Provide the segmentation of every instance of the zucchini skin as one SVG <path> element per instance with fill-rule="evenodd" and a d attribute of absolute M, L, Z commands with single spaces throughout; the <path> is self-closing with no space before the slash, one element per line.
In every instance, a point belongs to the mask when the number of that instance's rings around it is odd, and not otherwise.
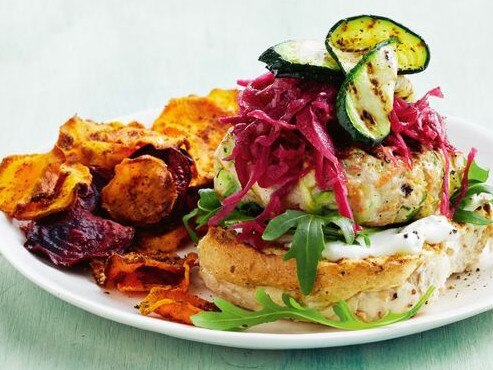
<path fill-rule="evenodd" d="M 315 80 L 340 84 L 345 79 L 342 70 L 335 70 L 325 67 L 307 64 L 293 63 L 285 60 L 282 55 L 278 53 L 274 48 L 279 45 L 274 45 L 265 51 L 259 56 L 258 60 L 265 63 L 267 69 L 274 73 L 276 77 L 281 77 Z"/>
<path fill-rule="evenodd" d="M 430 49 L 428 45 L 421 36 L 403 25 L 387 17 L 365 14 L 346 18 L 340 20 L 334 25 L 330 29 L 326 37 L 325 42 L 326 48 L 329 53 L 337 62 L 342 70 L 343 70 L 342 64 L 330 44 L 330 38 L 332 34 L 341 24 L 350 22 L 357 19 L 366 17 L 371 18 L 377 20 L 389 22 L 404 30 L 406 32 L 420 39 L 425 49 L 426 55 L 425 61 L 421 67 L 410 69 L 398 70 L 398 74 L 404 75 L 407 74 L 413 74 L 418 73 L 424 71 L 428 67 L 430 60 L 431 56 Z"/>
<path fill-rule="evenodd" d="M 390 119 L 388 123 L 388 131 L 386 135 L 378 138 L 374 137 L 370 137 L 364 134 L 357 129 L 351 119 L 347 111 L 346 98 L 350 85 L 356 77 L 357 78 L 362 68 L 366 68 L 367 62 L 383 47 L 397 42 L 396 38 L 390 38 L 379 43 L 363 56 L 362 58 L 352 70 L 348 72 L 343 83 L 342 84 L 336 99 L 336 112 L 339 123 L 350 135 L 355 140 L 371 146 L 378 145 L 390 132 Z"/>

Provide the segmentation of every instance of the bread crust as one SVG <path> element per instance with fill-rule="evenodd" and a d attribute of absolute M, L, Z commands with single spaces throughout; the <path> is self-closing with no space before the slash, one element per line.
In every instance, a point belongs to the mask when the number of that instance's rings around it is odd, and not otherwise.
<path fill-rule="evenodd" d="M 200 262 L 202 268 L 213 272 L 217 279 L 243 286 L 269 286 L 288 291 L 298 297 L 301 297 L 296 271 L 295 260 L 283 261 L 284 250 L 276 248 L 270 248 L 264 251 L 257 250 L 239 241 L 233 232 L 217 227 L 211 229 L 199 244 Z M 349 260 L 345 259 L 336 263 L 323 260 L 319 263 L 317 276 L 311 296 L 318 297 L 329 303 L 334 303 L 340 300 L 346 299 L 363 290 L 382 289 L 391 286 L 401 285 L 416 268 L 419 261 L 418 255 L 371 258 L 360 260 Z"/>
<path fill-rule="evenodd" d="M 450 274 L 463 271 L 476 262 L 493 231 L 493 226 L 458 225 L 459 239 L 455 246 L 444 243 L 433 245 L 426 244 L 420 254 L 371 258 L 356 260 L 343 259 L 337 262 L 322 260 L 319 264 L 313 291 L 307 296 L 302 295 L 299 288 L 294 260 L 283 261 L 285 250 L 275 246 L 259 251 L 238 240 L 234 232 L 218 227 L 212 227 L 199 244 L 200 274 L 207 287 L 217 295 L 237 305 L 250 309 L 259 309 L 254 297 L 256 289 L 262 287 L 280 304 L 282 293 L 288 293 L 306 305 L 318 309 L 328 317 L 333 317 L 332 305 L 341 300 L 347 300 L 354 313 L 369 321 L 381 318 L 387 311 L 404 312 L 417 302 L 431 284 L 437 288 L 432 300 L 436 298 Z"/>

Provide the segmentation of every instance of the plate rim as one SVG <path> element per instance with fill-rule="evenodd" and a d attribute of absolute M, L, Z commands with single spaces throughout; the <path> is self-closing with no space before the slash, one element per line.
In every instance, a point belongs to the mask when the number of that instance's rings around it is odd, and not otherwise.
<path fill-rule="evenodd" d="M 493 309 L 493 296 L 487 297 L 482 300 L 451 310 L 445 316 L 438 313 L 425 315 L 418 315 L 412 319 L 380 328 L 368 329 L 356 331 L 331 331 L 316 333 L 302 333 L 290 334 L 280 333 L 232 332 L 211 330 L 138 315 L 107 306 L 102 303 L 90 299 L 56 285 L 53 281 L 41 274 L 36 270 L 30 270 L 28 265 L 24 265 L 16 256 L 20 252 L 8 247 L 6 243 L 0 243 L 0 253 L 17 271 L 34 284 L 56 297 L 72 305 L 98 316 L 123 324 L 145 330 L 159 333 L 186 340 L 229 347 L 251 349 L 268 349 L 272 350 L 334 347 L 376 342 L 411 335 L 430 330 L 471 317 L 486 311 Z M 446 124 L 461 125 L 466 125 L 479 134 L 486 136 L 493 144 L 493 131 L 465 119 L 448 115 Z M 122 121 L 136 120 L 136 117 L 149 115 L 159 111 L 159 109 L 151 109 L 124 116 L 116 119 Z M 11 221 L 3 214 L 0 224 Z M 21 249 L 35 260 L 39 258 L 31 254 L 26 249 Z"/>

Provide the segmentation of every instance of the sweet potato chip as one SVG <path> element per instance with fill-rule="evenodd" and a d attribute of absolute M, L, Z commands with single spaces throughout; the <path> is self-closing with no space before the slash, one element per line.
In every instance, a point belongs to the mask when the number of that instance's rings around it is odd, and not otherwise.
<path fill-rule="evenodd" d="M 196 164 L 197 176 L 192 179 L 191 186 L 202 186 L 212 181 L 214 176 L 213 157 L 214 152 L 230 126 L 220 122 L 219 118 L 235 114 L 238 108 L 236 102 L 238 91 L 214 89 L 208 97 L 190 96 L 171 100 L 154 123 L 152 129 L 178 141 L 183 140 L 188 142 L 186 149 Z"/>
<path fill-rule="evenodd" d="M 170 214 L 178 197 L 178 193 L 172 174 L 163 160 L 149 155 L 145 155 L 130 159 L 125 159 L 119 164 L 115 166 L 115 175 L 108 185 L 102 189 L 102 205 L 114 219 L 123 223 L 139 225 L 148 225 L 156 223 L 166 216 Z"/>
<path fill-rule="evenodd" d="M 238 110 L 238 105 L 237 101 L 239 92 L 237 89 L 223 90 L 225 89 L 214 89 L 206 96 L 220 107 L 227 111 L 229 115 L 235 115 Z"/>
<path fill-rule="evenodd" d="M 0 166 L 0 210 L 12 217 L 23 220 L 37 219 L 66 209 L 73 205 L 80 190 L 90 186 L 92 178 L 88 167 L 78 163 L 64 163 L 65 158 L 61 152 L 55 148 L 50 153 L 27 155 L 17 155 L 4 158 Z"/>
<path fill-rule="evenodd" d="M 159 234 L 147 231 L 140 232 L 137 237 L 137 241 L 136 243 L 137 247 L 136 251 L 142 253 L 152 253 L 173 252 L 188 241 L 190 240 L 189 235 L 184 226 L 181 224 L 172 229 Z"/>
<path fill-rule="evenodd" d="M 155 313 L 169 320 L 192 325 L 191 316 L 192 316 L 202 311 L 216 311 L 217 307 L 212 303 L 194 295 L 189 294 L 185 291 L 178 289 L 152 288 L 150 292 L 139 305 L 140 312 L 144 315 Z"/>
<path fill-rule="evenodd" d="M 68 162 L 77 162 L 89 166 L 97 166 L 106 169 L 111 169 L 125 158 L 129 157 L 137 150 L 147 145 L 151 145 L 158 149 L 163 149 L 182 144 L 181 143 L 170 139 L 154 131 L 146 129 L 141 125 L 135 122 L 127 125 L 119 122 L 103 123 L 99 124 L 89 120 L 83 120 L 76 116 L 70 119 L 60 128 L 59 137 L 56 145 L 65 155 Z"/>
<path fill-rule="evenodd" d="M 100 277 L 96 281 L 104 281 L 106 287 L 110 288 L 114 287 L 123 292 L 147 292 L 154 287 L 163 287 L 174 288 L 178 287 L 187 291 L 190 283 L 190 269 L 198 264 L 198 257 L 196 253 L 190 253 L 184 258 L 174 255 L 158 255 L 148 256 L 137 253 L 129 253 L 124 255 L 116 254 L 109 257 L 106 262 L 105 270 L 105 278 L 101 278 L 101 272 L 93 270 L 93 273 Z"/>

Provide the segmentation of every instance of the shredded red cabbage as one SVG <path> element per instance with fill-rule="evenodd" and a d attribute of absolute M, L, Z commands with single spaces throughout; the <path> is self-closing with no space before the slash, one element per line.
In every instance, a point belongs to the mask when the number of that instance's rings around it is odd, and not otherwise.
<path fill-rule="evenodd" d="M 394 102 L 393 111 L 390 117 L 391 123 L 391 132 L 384 142 L 381 148 L 384 154 L 390 159 L 394 161 L 396 155 L 404 159 L 410 168 L 412 165 L 412 152 L 409 146 L 410 143 L 418 143 L 429 149 L 440 149 L 444 157 L 444 176 L 442 186 L 442 195 L 440 205 L 440 212 L 448 217 L 451 217 L 449 189 L 450 155 L 455 152 L 455 148 L 449 142 L 446 134 L 444 118 L 429 106 L 428 98 L 432 96 L 442 98 L 444 97 L 439 87 L 429 91 L 424 97 L 413 103 L 408 103 L 401 98 L 395 97 Z"/>
<path fill-rule="evenodd" d="M 353 219 L 347 196 L 346 179 L 332 140 L 327 131 L 327 125 L 336 124 L 335 103 L 338 87 L 330 84 L 289 78 L 277 78 L 271 73 L 267 73 L 251 81 L 240 81 L 239 84 L 245 86 L 239 97 L 239 115 L 223 120 L 234 125 L 233 131 L 235 143 L 232 153 L 227 159 L 234 160 L 236 172 L 241 185 L 241 190 L 222 201 L 223 209 L 211 219 L 211 224 L 216 224 L 233 210 L 255 183 L 264 188 L 276 187 L 276 189 L 264 211 L 256 220 L 258 226 L 253 226 L 252 222 L 239 224 L 243 235 L 247 229 L 261 234 L 261 229 L 258 225 L 285 211 L 282 201 L 299 179 L 311 169 L 315 170 L 317 185 L 324 190 L 332 189 L 341 215 Z"/>
<path fill-rule="evenodd" d="M 242 80 L 237 83 L 245 88 L 239 94 L 239 112 L 237 116 L 224 118 L 223 122 L 232 124 L 235 146 L 227 160 L 234 160 L 236 172 L 242 189 L 222 201 L 223 208 L 209 221 L 210 225 L 216 225 L 233 210 L 255 183 L 264 188 L 275 187 L 275 191 L 263 212 L 254 220 L 240 223 L 232 227 L 240 231 L 239 238 L 256 246 L 263 245 L 261 237 L 267 221 L 285 211 L 282 201 L 300 178 L 313 169 L 318 187 L 323 190 L 333 190 L 340 215 L 354 219 L 349 203 L 345 176 L 336 147 L 329 132 L 337 124 L 335 102 L 339 86 L 319 82 L 289 78 L 277 78 L 271 73 L 266 73 L 253 80 Z M 418 101 L 410 104 L 395 96 L 393 111 L 391 115 L 391 133 L 378 148 L 393 162 L 402 157 L 408 166 L 412 167 L 412 148 L 418 144 L 430 149 L 441 150 L 445 159 L 445 171 L 442 191 L 441 212 L 450 217 L 449 194 L 449 178 L 450 156 L 455 150 L 448 140 L 443 117 L 429 106 L 428 97 L 443 97 L 440 88 L 434 88 Z"/>

